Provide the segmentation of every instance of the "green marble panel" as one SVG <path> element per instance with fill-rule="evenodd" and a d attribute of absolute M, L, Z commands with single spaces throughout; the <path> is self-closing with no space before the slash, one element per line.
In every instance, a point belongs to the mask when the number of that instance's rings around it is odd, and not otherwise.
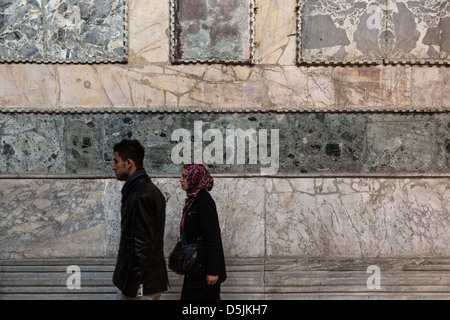
<path fill-rule="evenodd" d="M 126 61 L 126 47 L 125 0 L 98 0 L 94 1 L 84 0 L 70 0 L 66 1 L 58 0 L 29 1 L 21 0 L 0 0 L 0 62 L 20 61 L 43 62 L 122 62 Z"/>

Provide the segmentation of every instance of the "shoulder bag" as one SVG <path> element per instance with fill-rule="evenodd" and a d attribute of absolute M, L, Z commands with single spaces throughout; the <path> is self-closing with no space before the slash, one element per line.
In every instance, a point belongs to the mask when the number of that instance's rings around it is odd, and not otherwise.
<path fill-rule="evenodd" d="M 176 273 L 180 275 L 184 275 L 190 272 L 194 266 L 195 262 L 198 252 L 198 247 L 200 243 L 201 239 L 200 237 L 195 244 L 182 245 L 182 241 L 178 241 L 171 253 L 169 257 L 169 268 Z"/>

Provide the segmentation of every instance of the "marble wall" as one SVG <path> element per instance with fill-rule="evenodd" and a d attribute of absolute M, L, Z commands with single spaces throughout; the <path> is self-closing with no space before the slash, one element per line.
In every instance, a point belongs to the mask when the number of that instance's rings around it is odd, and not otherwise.
<path fill-rule="evenodd" d="M 423 114 L 389 114 L 291 113 L 281 114 L 259 113 L 201 113 L 83 114 L 25 114 L 3 113 L 0 117 L 0 175 L 30 177 L 36 176 L 44 178 L 49 175 L 59 177 L 66 175 L 105 177 L 112 177 L 113 145 L 126 137 L 140 140 L 147 150 L 145 161 L 146 168 L 154 175 L 170 177 L 179 174 L 181 163 L 206 162 L 212 174 L 227 174 L 235 177 L 251 175 L 308 176 L 352 175 L 357 176 L 415 175 L 430 176 L 448 175 L 450 171 L 450 117 L 449 113 Z M 238 130 L 246 135 L 246 139 L 235 136 Z M 183 137 L 176 133 L 183 129 L 188 135 Z M 206 137 L 211 130 L 215 130 L 214 137 Z"/>
<path fill-rule="evenodd" d="M 435 179 L 311 178 L 216 178 L 214 187 L 211 193 L 216 200 L 226 256 L 230 258 L 265 258 L 270 259 L 296 257 L 306 258 L 319 257 L 347 258 L 448 257 L 450 217 L 448 209 L 450 205 L 450 179 Z M 0 199 L 2 206 L 0 229 L 0 259 L 23 258 L 94 257 L 114 257 L 117 252 L 120 229 L 120 189 L 124 183 L 113 180 L 77 180 L 45 179 L 31 181 L 19 179 L 2 181 L 0 185 Z M 185 195 L 176 178 L 153 178 L 154 183 L 163 191 L 167 202 L 167 216 L 165 234 L 165 252 L 167 256 L 178 238 L 180 217 Z"/>
<path fill-rule="evenodd" d="M 77 65 L 55 64 L 0 64 L 0 75 L 2 82 L 0 89 L 0 111 L 74 112 L 165 111 L 210 111 L 231 112 L 242 111 L 269 112 L 310 111 L 327 112 L 331 110 L 356 112 L 365 111 L 447 111 L 450 107 L 450 95 L 447 89 L 450 77 L 449 68 L 439 64 L 423 67 L 415 65 L 339 66 L 308 66 L 298 65 L 299 60 L 297 34 L 299 33 L 297 0 L 257 0 L 253 27 L 254 43 L 253 65 L 194 64 L 171 64 L 171 13 L 169 1 L 128 0 L 127 5 L 127 64 L 87 64 Z M 398 16 L 397 7 L 405 6 L 409 19 L 414 22 L 423 45 L 420 50 L 407 51 L 405 55 L 416 55 L 417 59 L 446 51 L 438 43 L 446 43 L 447 36 L 444 22 L 448 14 L 444 14 L 440 25 L 444 29 L 432 31 L 426 36 L 427 24 L 437 26 L 437 11 L 448 12 L 448 2 L 444 1 L 440 10 L 436 9 L 437 1 L 427 1 L 427 7 L 412 1 L 394 1 L 387 11 L 393 17 Z M 316 57 L 322 59 L 345 51 L 359 59 L 353 32 L 357 33 L 354 27 L 348 27 L 350 45 L 324 46 L 322 54 Z M 344 14 L 351 1 L 338 1 L 343 11 L 322 16 L 340 29 L 352 23 L 338 18 Z M 318 17 L 314 7 L 325 10 L 317 1 L 307 1 L 306 17 Z M 3 1 L 9 4 L 25 5 L 25 1 Z M 317 58 L 308 51 L 303 54 L 304 58 Z M 330 8 L 340 9 L 327 1 L 320 1 L 321 4 L 328 3 Z M 399 31 L 393 29 L 392 35 L 400 39 Z M 7 21 L 8 14 L 4 14 L 1 21 Z M 358 1 L 366 7 L 369 1 Z M 430 35 L 439 33 L 440 38 Z M 58 3 L 50 0 L 49 5 Z M 400 52 L 398 59 L 404 56 Z"/>
<path fill-rule="evenodd" d="M 450 141 L 450 70 L 448 66 L 448 1 L 345 1 L 255 0 L 253 12 L 235 5 L 237 15 L 251 20 L 250 38 L 241 37 L 229 48 L 218 41 L 207 47 L 205 54 L 218 50 L 219 59 L 252 60 L 250 64 L 206 63 L 195 42 L 213 38 L 196 37 L 195 27 L 188 28 L 194 19 L 203 19 L 202 30 L 212 30 L 207 4 L 217 3 L 222 14 L 228 5 L 223 1 L 184 0 L 176 3 L 196 5 L 201 11 L 172 11 L 173 0 L 92 1 L 0 1 L 0 56 L 32 61 L 55 62 L 91 57 L 127 63 L 70 64 L 62 63 L 0 63 L 0 258 L 113 257 L 117 249 L 121 183 L 112 179 L 111 147 L 122 138 L 139 138 L 151 152 L 146 159 L 146 167 L 167 197 L 166 255 L 176 239 L 183 195 L 177 182 L 180 166 L 172 161 L 169 153 L 177 143 L 169 140 L 175 129 L 186 129 L 192 132 L 195 121 L 202 121 L 205 129 L 279 129 L 279 167 L 276 175 L 261 175 L 259 164 L 226 164 L 210 167 L 217 181 L 213 194 L 217 201 L 227 257 L 257 258 L 300 257 L 448 257 Z M 185 26 L 178 43 L 173 42 L 172 25 L 176 20 Z M 376 11 L 367 11 L 372 4 L 381 8 L 381 29 L 368 28 L 377 24 Z M 229 20 L 221 36 L 242 30 Z M 101 26 L 108 26 L 107 37 L 100 32 Z M 360 62 L 374 62 L 378 65 L 354 65 Z M 195 58 L 199 63 L 182 63 Z M 72 23 L 85 28 L 71 28 Z M 251 5 L 253 1 L 237 1 Z"/>
<path fill-rule="evenodd" d="M 297 0 L 297 26 L 296 31 L 298 63 L 379 63 L 448 63 L 450 39 L 447 31 L 450 21 L 448 0 L 416 1 L 406 1 L 366 0 L 357 2 L 345 0 L 336 1 Z M 13 1 L 5 0 L 0 3 L 0 61 L 79 62 L 127 62 L 127 15 L 128 1 Z M 259 39 L 255 40 L 255 34 L 260 20 L 254 19 L 267 4 L 264 0 L 257 1 L 253 0 L 239 1 L 172 0 L 167 2 L 170 7 L 171 58 L 172 62 L 239 62 L 254 63 L 255 47 L 259 47 Z M 279 4 L 276 0 L 271 7 L 277 13 Z M 163 9 L 167 9 L 167 4 L 157 3 Z M 134 1 L 129 1 L 133 10 Z"/>
<path fill-rule="evenodd" d="M 123 138 L 137 138 L 146 146 L 145 166 L 165 195 L 167 202 L 166 255 L 178 237 L 178 227 L 184 196 L 176 178 L 180 173 L 181 165 L 174 163 L 171 154 L 178 141 L 171 141 L 172 134 L 179 129 L 188 130 L 190 143 L 200 134 L 202 150 L 211 144 L 202 138 L 207 129 L 215 129 L 224 134 L 229 129 L 279 130 L 277 170 L 272 176 L 261 176 L 261 163 L 249 164 L 248 139 L 245 163 L 213 164 L 209 169 L 217 179 L 213 193 L 218 206 L 227 257 L 251 258 L 296 257 L 378 257 L 447 256 L 448 237 L 446 231 L 449 213 L 450 119 L 447 113 L 425 114 L 380 114 L 298 113 L 276 114 L 255 113 L 195 114 L 150 113 L 134 114 L 70 114 L 2 113 L 0 120 L 0 258 L 115 257 L 120 233 L 120 191 L 122 183 L 112 179 L 112 146 Z M 268 137 L 270 151 L 275 141 Z M 257 140 L 257 149 L 263 143 Z M 200 122 L 200 129 L 193 127 Z"/>
<path fill-rule="evenodd" d="M 104 203 L 103 199 L 105 181 L 54 180 L 9 180 L 2 181 L 0 195 L 1 208 L 0 239 L 0 258 L 19 258 L 77 256 L 84 257 L 104 255 L 105 251 L 106 229 Z"/>

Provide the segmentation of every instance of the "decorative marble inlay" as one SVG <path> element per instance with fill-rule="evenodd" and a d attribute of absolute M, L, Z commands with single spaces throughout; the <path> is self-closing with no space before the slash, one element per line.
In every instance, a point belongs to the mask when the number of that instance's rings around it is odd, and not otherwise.
<path fill-rule="evenodd" d="M 125 0 L 98 0 L 94 1 L 86 0 L 35 0 L 31 1 L 19 0 L 0 0 L 0 62 L 17 62 L 21 61 L 34 62 L 122 62 L 126 61 L 126 15 Z"/>
<path fill-rule="evenodd" d="M 172 0 L 171 6 L 172 14 L 171 20 L 172 36 L 172 62 L 219 62 L 242 63 L 251 63 L 253 58 L 253 38 L 254 0 Z"/>
<path fill-rule="evenodd" d="M 368 23 L 370 15 L 368 12 L 371 5 L 375 8 L 384 7 L 385 0 L 380 0 L 376 1 L 370 0 L 359 1 L 341 0 L 335 1 L 305 0 L 300 2 L 300 23 L 301 29 L 299 33 L 301 46 L 300 59 L 301 62 L 324 62 L 335 63 L 352 61 L 373 62 L 378 63 L 382 62 L 384 41 L 383 35 L 382 20 L 379 21 L 380 25 L 373 28 Z"/>
<path fill-rule="evenodd" d="M 449 63 L 450 45 L 450 5 L 448 0 L 415 1 L 411 0 L 402 1 L 396 0 L 366 0 L 357 2 L 348 0 L 331 1 L 325 0 L 299 0 L 299 21 L 298 25 L 299 47 L 299 63 L 428 63 L 445 64 Z"/>
<path fill-rule="evenodd" d="M 438 0 L 416 1 L 412 0 L 402 1 L 395 1 L 389 0 L 387 8 L 388 14 L 387 19 L 386 38 L 387 44 L 386 61 L 393 62 L 409 61 L 422 63 L 427 62 L 449 63 L 450 47 L 450 2 L 447 0 Z"/>
<path fill-rule="evenodd" d="M 370 175 L 417 174 L 448 175 L 450 171 L 450 113 L 426 114 L 376 114 L 300 113 L 280 114 L 258 113 L 182 113 L 88 114 L 40 114 L 0 113 L 0 175 L 16 175 L 21 176 L 42 175 L 112 176 L 113 145 L 124 138 L 136 138 L 146 147 L 145 165 L 152 173 L 172 176 L 178 173 L 182 163 L 204 162 L 214 174 L 224 174 L 233 176 L 252 175 L 286 175 L 293 176 L 316 175 Z M 247 136 L 244 140 L 233 138 L 238 130 Z M 266 147 L 268 160 L 262 159 Z M 178 135 L 181 129 L 187 136 Z M 271 135 L 278 131 L 278 139 Z M 249 152 L 251 146 L 258 152 Z M 183 159 L 177 158 L 182 150 Z M 214 131 L 212 138 L 206 135 Z M 269 173 L 263 169 L 274 169 Z M 237 160 L 240 153 L 244 158 Z M 231 129 L 233 135 L 227 136 Z"/>

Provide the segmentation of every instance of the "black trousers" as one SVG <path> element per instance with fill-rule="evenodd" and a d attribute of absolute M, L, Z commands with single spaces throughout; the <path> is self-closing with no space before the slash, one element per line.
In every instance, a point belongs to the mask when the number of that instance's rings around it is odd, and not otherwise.
<path fill-rule="evenodd" d="M 221 300 L 220 295 L 220 284 L 211 285 L 213 286 L 208 285 L 204 288 L 188 288 L 183 284 L 180 301 L 181 300 Z"/>

